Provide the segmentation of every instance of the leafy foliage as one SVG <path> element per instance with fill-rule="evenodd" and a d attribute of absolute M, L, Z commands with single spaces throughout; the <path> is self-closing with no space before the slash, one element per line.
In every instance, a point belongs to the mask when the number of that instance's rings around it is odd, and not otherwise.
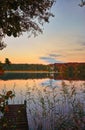
<path fill-rule="evenodd" d="M 3 114 L 1 115 L 3 116 L 0 115 L 0 130 L 3 130 L 8 124 L 7 125 L 7 120 L 4 116 L 7 111 L 9 111 L 8 107 L 8 103 L 7 105 L 9 99 L 11 99 L 16 95 L 10 90 L 8 91 L 4 91 L 4 93 L 2 94 L 0 94 L 0 114 Z"/>
<path fill-rule="evenodd" d="M 75 79 L 79 77 L 81 80 L 81 76 L 84 80 L 85 78 L 85 63 L 75 63 L 77 62 L 73 63 L 72 62 L 68 63 L 58 63 L 52 64 L 49 66 L 54 67 L 54 71 L 58 71 L 60 76 L 61 77 L 64 78 L 62 77 L 67 77 L 65 78 L 69 77 L 70 79 L 74 77 Z M 60 79 L 61 79 L 61 78 L 60 78 Z"/>
<path fill-rule="evenodd" d="M 49 17 L 54 15 L 49 11 L 52 6 L 54 2 L 54 0 L 3 0 L 5 1 L 1 0 L 0 1 L 0 48 L 3 49 L 4 45 L 2 41 L 2 38 L 7 34 L 8 36 L 12 36 L 13 35 L 15 37 L 19 36 L 24 32 L 28 31 L 30 36 L 30 34 L 32 34 L 36 35 L 38 31 L 39 34 L 40 33 L 42 32 L 42 28 L 41 30 L 40 25 L 43 25 L 43 22 L 49 22 Z"/>
<path fill-rule="evenodd" d="M 6 102 L 7 103 L 9 99 L 10 97 L 11 99 L 15 96 L 14 95 L 12 91 L 8 91 L 3 94 L 0 94 L 0 112 L 4 113 L 3 114 L 8 110 Z"/>

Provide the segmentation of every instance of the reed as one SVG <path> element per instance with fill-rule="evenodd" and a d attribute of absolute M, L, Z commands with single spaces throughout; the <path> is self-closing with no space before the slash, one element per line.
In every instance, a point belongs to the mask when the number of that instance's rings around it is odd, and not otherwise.
<path fill-rule="evenodd" d="M 44 86 L 41 88 L 35 85 L 36 86 L 27 87 L 27 107 L 29 124 L 31 129 L 36 130 L 84 130 L 85 128 L 85 91 L 85 83 L 78 87 L 80 87 L 80 89 L 78 91 L 76 84 L 75 84 L 72 82 L 70 82 L 68 86 L 63 80 L 62 83 L 60 90 L 59 91 L 57 86 Z"/>

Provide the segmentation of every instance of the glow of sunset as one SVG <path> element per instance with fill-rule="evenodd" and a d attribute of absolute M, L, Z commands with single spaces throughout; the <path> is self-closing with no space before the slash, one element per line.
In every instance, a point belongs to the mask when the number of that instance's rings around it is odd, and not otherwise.
<path fill-rule="evenodd" d="M 7 47 L 1 51 L 0 52 L 0 61 L 3 62 L 4 62 L 5 58 L 9 58 L 9 60 L 13 63 L 33 63 L 44 64 L 61 62 L 85 62 L 85 7 L 79 7 L 78 5 L 80 2 L 80 0 L 57 0 L 56 4 L 53 7 L 51 11 L 55 16 L 54 18 L 50 18 L 50 23 L 48 24 L 44 24 L 43 29 L 44 27 L 43 34 L 39 34 L 38 36 L 34 38 L 33 36 L 29 38 L 28 37 L 27 33 L 24 33 L 23 36 L 18 37 L 20 38 L 6 37 L 4 40 L 7 45 Z"/>

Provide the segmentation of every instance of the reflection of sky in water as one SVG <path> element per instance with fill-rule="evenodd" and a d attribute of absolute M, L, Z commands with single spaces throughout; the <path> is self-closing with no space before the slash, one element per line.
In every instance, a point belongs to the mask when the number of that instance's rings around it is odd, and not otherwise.
<path fill-rule="evenodd" d="M 49 127 L 51 117 L 52 118 L 54 118 L 50 114 L 49 112 L 46 119 L 45 117 L 45 121 L 43 117 L 43 112 L 42 105 L 40 105 L 40 102 L 43 102 L 43 98 L 46 103 L 48 101 L 53 102 L 53 96 L 56 95 L 56 99 L 57 97 L 60 101 L 62 99 L 62 95 L 60 93 L 62 89 L 61 84 L 62 86 L 62 82 L 61 80 L 47 79 L 37 79 L 33 80 L 29 79 L 30 80 L 8 80 L 6 81 L 0 80 L 0 93 L 2 93 L 4 89 L 5 90 L 12 90 L 14 91 L 16 96 L 15 97 L 12 101 L 10 99 L 9 103 L 24 103 L 24 99 L 27 99 L 27 108 L 28 118 L 28 122 L 31 127 L 30 126 L 31 130 L 38 125 L 35 124 L 34 119 L 38 122 L 36 123 L 40 123 L 41 122 L 46 124 L 45 129 L 42 130 L 47 130 L 46 127 Z M 81 92 L 80 94 L 82 84 L 85 83 L 85 81 L 70 81 L 70 82 L 66 80 L 65 82 L 67 85 L 68 86 L 69 84 L 69 91 L 72 86 L 73 85 L 79 94 L 79 98 L 77 99 L 81 98 L 81 100 L 83 100 L 82 96 Z M 62 106 L 64 109 L 63 113 L 64 112 L 65 114 L 68 110 L 68 107 L 64 105 L 67 105 L 63 103 L 64 104 L 56 104 L 56 110 L 61 110 Z M 46 107 L 49 108 L 48 104 L 47 103 Z M 29 110 L 29 108 L 32 112 L 31 114 Z M 49 110 L 45 110 L 47 111 Z M 51 114 L 53 114 L 52 112 Z M 45 99 L 46 98 L 48 99 Z M 29 99 L 31 100 L 28 100 Z M 48 123 L 45 123 L 46 122 Z"/>
<path fill-rule="evenodd" d="M 46 86 L 50 88 L 50 87 L 54 87 L 58 88 L 58 92 L 62 83 L 62 81 L 61 80 L 47 79 L 33 79 L 35 80 L 31 79 L 27 79 L 29 80 L 5 80 L 7 81 L 0 80 L 0 91 L 2 94 L 3 90 L 11 90 L 15 92 L 16 98 L 15 96 L 15 101 L 18 103 L 22 102 L 26 97 L 26 94 L 27 88 L 35 86 L 35 89 L 37 85 L 41 90 L 42 87 L 46 87 Z M 79 84 L 81 84 L 85 81 L 72 81 L 74 85 L 75 83 L 78 91 L 79 90 L 79 86 L 82 86 Z M 65 82 L 68 84 L 69 84 L 69 81 L 66 80 Z"/>
<path fill-rule="evenodd" d="M 52 86 L 51 87 L 57 86 L 55 87 L 59 87 L 59 83 L 61 83 L 61 80 L 48 79 L 46 80 L 40 84 L 40 85 L 44 87 L 45 86 L 50 86 L 48 87 Z"/>

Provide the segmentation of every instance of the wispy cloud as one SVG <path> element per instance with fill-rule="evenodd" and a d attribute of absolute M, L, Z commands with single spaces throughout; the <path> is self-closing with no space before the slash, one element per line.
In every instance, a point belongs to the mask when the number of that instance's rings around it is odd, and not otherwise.
<path fill-rule="evenodd" d="M 44 57 L 46 56 L 39 57 L 41 58 L 39 59 L 43 60 L 48 63 L 58 63 L 62 61 L 59 61 L 54 58 L 48 56 Z"/>
<path fill-rule="evenodd" d="M 85 41 L 83 41 L 79 42 L 80 45 L 84 47 L 85 47 Z"/>
<path fill-rule="evenodd" d="M 85 49 L 85 48 L 81 48 L 79 49 L 75 49 L 72 51 L 84 51 Z"/>
<path fill-rule="evenodd" d="M 50 54 L 49 55 L 49 56 L 54 58 L 62 56 L 63 55 L 57 54 L 52 53 Z"/>
<path fill-rule="evenodd" d="M 61 54 L 57 54 L 56 52 L 52 52 L 50 53 L 49 53 L 45 56 L 40 57 L 39 59 L 43 60 L 48 63 L 60 63 L 61 61 L 56 58 L 58 58 L 62 56 Z"/>
<path fill-rule="evenodd" d="M 82 42 L 81 45 L 84 46 L 85 46 L 85 42 Z"/>

